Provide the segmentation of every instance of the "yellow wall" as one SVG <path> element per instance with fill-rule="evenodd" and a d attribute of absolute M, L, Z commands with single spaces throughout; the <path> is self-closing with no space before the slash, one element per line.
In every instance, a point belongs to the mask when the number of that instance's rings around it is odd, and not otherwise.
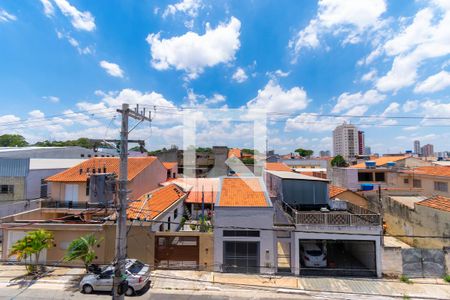
<path fill-rule="evenodd" d="M 26 187 L 26 177 L 0 177 L 0 184 L 5 185 L 13 185 L 14 187 L 14 193 L 12 194 L 0 194 L 0 201 L 22 200 L 26 199 L 25 191 Z"/>
<path fill-rule="evenodd" d="M 443 196 L 450 197 L 450 177 L 440 177 L 423 175 L 413 174 L 404 174 L 392 173 L 389 178 L 389 186 L 408 189 L 413 189 L 413 179 L 421 180 L 420 194 L 426 196 L 442 195 Z M 447 182 L 448 186 L 448 192 L 438 191 L 434 189 L 434 182 L 436 181 L 443 182 Z M 408 183 L 404 183 L 404 179 L 408 179 Z"/>
<path fill-rule="evenodd" d="M 356 193 L 350 191 L 346 191 L 344 192 L 339 194 L 334 198 L 337 198 L 341 200 L 345 200 L 351 203 L 364 208 L 368 209 L 368 200 L 364 197 Z"/>

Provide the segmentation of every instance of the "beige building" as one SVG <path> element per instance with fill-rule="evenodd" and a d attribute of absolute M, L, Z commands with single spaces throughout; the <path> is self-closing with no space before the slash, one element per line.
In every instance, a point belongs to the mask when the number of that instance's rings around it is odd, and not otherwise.
<path fill-rule="evenodd" d="M 346 201 L 358 206 L 362 207 L 369 210 L 369 206 L 368 199 L 361 195 L 356 192 L 330 184 L 328 188 L 329 190 L 329 195 L 330 199 L 336 200 L 337 199 Z"/>
<path fill-rule="evenodd" d="M 383 219 L 386 223 L 386 229 L 389 234 L 398 236 L 397 238 L 412 246 L 423 248 L 432 248 L 439 249 L 450 246 L 450 240 L 447 238 L 438 238 L 441 236 L 450 237 L 450 198 L 439 196 L 435 196 L 430 198 L 422 196 L 391 196 L 383 198 L 383 204 L 384 210 Z M 430 236 L 430 238 L 422 238 L 422 237 Z"/>

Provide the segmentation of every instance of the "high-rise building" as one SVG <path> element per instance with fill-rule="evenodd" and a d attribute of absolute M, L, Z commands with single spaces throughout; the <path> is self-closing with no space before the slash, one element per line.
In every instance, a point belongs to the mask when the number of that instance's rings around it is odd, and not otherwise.
<path fill-rule="evenodd" d="M 418 155 L 421 155 L 421 151 L 420 142 L 419 140 L 415 140 L 414 143 L 414 153 Z"/>
<path fill-rule="evenodd" d="M 364 155 L 371 155 L 371 147 L 367 146 L 364 148 Z"/>
<path fill-rule="evenodd" d="M 324 150 L 319 152 L 320 157 L 327 157 L 331 156 L 331 154 L 329 150 Z"/>
<path fill-rule="evenodd" d="M 421 153 L 423 157 L 433 157 L 434 155 L 434 146 L 431 144 L 425 144 L 421 149 Z"/>
<path fill-rule="evenodd" d="M 351 124 L 345 122 L 341 125 L 336 127 L 333 133 L 333 145 L 334 155 L 342 155 L 346 160 L 353 159 L 359 154 L 358 132 L 357 127 Z"/>
<path fill-rule="evenodd" d="M 360 155 L 364 155 L 365 143 L 365 136 L 364 131 L 358 131 L 358 154 Z"/>

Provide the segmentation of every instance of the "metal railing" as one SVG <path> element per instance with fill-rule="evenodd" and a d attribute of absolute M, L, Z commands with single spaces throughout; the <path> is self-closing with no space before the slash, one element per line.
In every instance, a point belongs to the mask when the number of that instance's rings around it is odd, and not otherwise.
<path fill-rule="evenodd" d="M 51 200 L 45 200 L 41 201 L 41 208 L 58 208 L 79 209 L 98 208 L 102 208 L 106 206 L 103 204 L 96 204 L 85 202 L 62 201 Z"/>

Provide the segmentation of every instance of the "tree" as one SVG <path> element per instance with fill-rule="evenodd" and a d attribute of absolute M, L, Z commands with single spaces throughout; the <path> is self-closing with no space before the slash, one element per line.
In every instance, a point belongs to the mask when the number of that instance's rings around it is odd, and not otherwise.
<path fill-rule="evenodd" d="M 294 151 L 296 152 L 302 157 L 309 157 L 315 152 L 312 150 L 310 150 L 299 148 Z"/>
<path fill-rule="evenodd" d="M 95 252 L 95 248 L 98 244 L 102 242 L 103 239 L 97 240 L 94 234 L 89 234 L 84 236 L 83 236 L 76 239 L 71 242 L 64 257 L 64 261 L 82 260 L 84 264 L 87 272 L 88 271 L 88 267 L 92 262 L 95 258 L 96 254 Z"/>
<path fill-rule="evenodd" d="M 23 147 L 28 145 L 28 143 L 23 136 L 16 134 L 4 134 L 0 136 L 0 146 L 3 147 Z"/>
<path fill-rule="evenodd" d="M 331 161 L 331 165 L 334 167 L 346 167 L 347 165 L 347 163 L 343 157 L 344 156 L 338 155 L 336 155 Z"/>
<path fill-rule="evenodd" d="M 44 249 L 48 249 L 53 247 L 54 240 L 53 235 L 51 232 L 42 229 L 38 229 L 40 230 L 31 231 L 27 233 L 25 237 L 15 242 L 12 247 L 11 251 L 8 256 L 16 255 L 18 261 L 24 260 L 29 273 L 34 273 L 37 271 L 37 267 L 41 253 Z M 27 261 L 29 259 L 30 263 L 29 265 Z"/>

